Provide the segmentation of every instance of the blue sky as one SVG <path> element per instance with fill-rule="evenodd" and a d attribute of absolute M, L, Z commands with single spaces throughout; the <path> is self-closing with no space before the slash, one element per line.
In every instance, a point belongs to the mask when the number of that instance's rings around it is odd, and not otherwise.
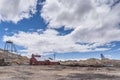
<path fill-rule="evenodd" d="M 0 3 L 0 15 L 0 48 L 4 49 L 3 48 L 6 40 L 10 40 L 14 42 L 17 48 L 19 54 L 27 56 L 29 56 L 34 53 L 35 54 L 40 54 L 49 56 L 54 57 L 52 56 L 54 55 L 50 53 L 56 53 L 57 60 L 58 59 L 62 59 L 60 60 L 69 59 L 79 59 L 96 58 L 100 58 L 100 54 L 102 53 L 103 54 L 107 57 L 113 59 L 120 59 L 120 35 L 119 37 L 120 31 L 120 9 L 120 5 L 119 0 L 90 0 L 85 0 L 87 1 L 81 0 L 49 0 L 25 0 L 25 2 L 21 0 L 16 1 L 14 0 L 8 1 L 11 3 L 5 3 L 9 0 L 1 0 Z M 8 8 L 7 8 L 3 5 L 8 5 Z M 20 5 L 15 5 L 18 4 Z"/>

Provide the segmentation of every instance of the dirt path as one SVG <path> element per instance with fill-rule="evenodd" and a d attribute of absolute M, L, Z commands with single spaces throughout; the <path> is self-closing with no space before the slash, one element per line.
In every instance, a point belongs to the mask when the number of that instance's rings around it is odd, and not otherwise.
<path fill-rule="evenodd" d="M 101 68 L 85 67 L 73 67 L 57 66 L 32 66 L 24 65 L 22 66 L 0 66 L 0 80 L 120 80 L 120 68 L 108 67 L 110 68 L 106 67 Z"/>

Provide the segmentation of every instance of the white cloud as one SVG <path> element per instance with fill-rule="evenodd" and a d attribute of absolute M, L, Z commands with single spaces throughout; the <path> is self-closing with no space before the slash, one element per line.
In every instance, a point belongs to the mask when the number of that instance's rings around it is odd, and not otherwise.
<path fill-rule="evenodd" d="M 47 23 L 48 21 L 49 23 L 49 27 L 52 28 L 58 28 L 62 26 L 65 26 L 65 28 L 73 28 L 78 26 L 82 23 L 79 21 L 82 21 L 83 16 L 87 15 L 88 12 L 93 8 L 92 4 L 90 0 L 51 0 L 53 1 L 49 0 L 45 0 L 47 1 L 45 2 L 42 10 L 41 11 L 41 15 Z"/>
<path fill-rule="evenodd" d="M 32 14 L 35 14 L 36 10 L 37 0 L 0 0 L 0 21 L 11 21 L 15 23 L 16 23 L 21 20 L 25 18 L 28 18 L 32 16 Z"/>
<path fill-rule="evenodd" d="M 58 58 L 55 60 L 60 61 L 66 61 L 70 60 L 74 61 L 74 60 L 78 61 L 83 60 L 87 60 L 87 58 L 70 58 L 66 59 L 62 58 Z"/>
<path fill-rule="evenodd" d="M 101 51 L 108 50 L 110 49 L 110 45 L 109 45 L 109 48 L 102 47 L 104 48 L 97 48 L 111 43 L 113 41 L 120 41 L 120 36 L 119 38 L 120 30 L 119 26 L 120 20 L 120 3 L 116 4 L 114 7 L 110 7 L 116 2 L 113 2 L 117 0 L 112 0 L 110 3 L 109 0 L 64 0 L 46 0 L 43 5 L 43 7 L 41 11 L 41 15 L 48 25 L 48 29 L 44 30 L 46 31 L 41 30 L 37 30 L 37 32 L 22 32 L 22 31 L 13 35 L 14 36 L 4 36 L 4 40 L 11 40 L 15 42 L 15 44 L 23 46 L 27 49 L 26 51 L 29 53 L 34 53 L 55 52 L 65 53 L 66 52 L 78 52 Z M 67 29 L 73 29 L 73 31 L 69 34 L 62 36 L 55 30 L 52 28 L 59 28 L 61 27 L 64 26 L 66 30 Z M 88 43 L 86 44 L 78 44 L 80 43 Z"/>
<path fill-rule="evenodd" d="M 78 40 L 76 41 L 91 42 L 104 43 L 108 43 L 114 41 L 120 41 L 120 37 L 119 36 L 120 32 L 119 25 L 120 11 L 118 10 L 120 6 L 120 4 L 116 6 L 111 10 L 105 10 L 101 13 L 101 11 L 97 12 L 92 12 L 89 14 L 88 15 L 86 18 L 86 19 L 83 24 L 82 24 L 76 28 L 71 34 L 73 37 L 73 39 Z M 83 28 L 83 27 L 81 28 L 80 26 L 87 26 Z M 104 7 L 102 8 L 104 9 Z M 94 18 L 95 17 L 97 18 Z"/>
<path fill-rule="evenodd" d="M 48 22 L 48 27 L 51 28 L 59 28 L 62 26 L 63 26 L 68 29 L 69 29 L 73 28 L 74 30 L 70 35 L 74 42 L 95 43 L 99 46 L 104 44 L 109 43 L 113 41 L 120 41 L 120 36 L 119 38 L 120 30 L 119 26 L 120 20 L 119 21 L 120 17 L 120 3 L 118 3 L 112 7 L 110 7 L 118 1 L 116 0 L 73 0 L 57 0 L 49 1 L 51 0 L 46 0 L 46 1 L 43 6 L 43 8 L 41 12 L 41 16 L 43 17 L 46 22 Z"/>
<path fill-rule="evenodd" d="M 107 58 L 112 59 L 112 55 L 108 54 L 110 55 L 104 55 L 106 59 Z"/>
<path fill-rule="evenodd" d="M 22 50 L 22 51 L 30 53 L 40 54 L 54 52 L 62 53 L 71 52 L 81 52 L 96 51 L 101 51 L 108 50 L 108 48 L 97 48 L 91 45 L 90 46 L 88 45 L 83 45 L 77 44 L 73 41 L 72 41 L 71 37 L 66 35 L 67 36 L 61 36 L 57 34 L 59 33 L 55 30 L 51 29 L 46 29 L 48 30 L 41 32 L 43 33 L 35 32 L 31 32 L 33 33 L 27 32 L 20 32 L 16 34 L 15 34 L 12 36 L 4 36 L 4 41 L 9 40 L 11 40 L 16 44 L 20 46 L 24 46 L 24 48 L 28 49 L 26 50 Z"/>
<path fill-rule="evenodd" d="M 10 29 L 6 28 L 3 30 L 7 31 Z"/>

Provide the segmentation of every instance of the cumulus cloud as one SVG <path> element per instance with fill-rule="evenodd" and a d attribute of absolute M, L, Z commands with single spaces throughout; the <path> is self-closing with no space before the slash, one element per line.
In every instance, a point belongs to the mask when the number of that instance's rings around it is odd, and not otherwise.
<path fill-rule="evenodd" d="M 27 49 L 26 51 L 30 53 L 36 53 L 55 52 L 63 53 L 68 52 L 79 52 L 100 51 L 109 50 L 109 49 L 114 46 L 111 43 L 111 42 L 116 41 L 120 41 L 120 36 L 119 38 L 120 30 L 120 25 L 119 27 L 120 19 L 120 4 L 118 1 L 117 3 L 115 2 L 119 0 L 116 0 L 72 0 L 46 0 L 42 5 L 44 6 L 43 7 L 41 11 L 41 16 L 48 25 L 48 28 L 44 31 L 40 29 L 41 30 L 37 30 L 37 32 L 22 32 L 16 33 L 12 36 L 4 36 L 4 41 L 7 40 L 11 40 L 15 42 L 15 44 L 23 46 Z M 72 29 L 74 30 L 70 33 L 64 36 L 59 34 L 59 32 L 54 29 L 63 27 L 63 25 L 65 29 Z M 109 48 L 101 47 L 102 46 L 106 46 L 110 43 Z"/>
<path fill-rule="evenodd" d="M 73 41 L 72 41 L 71 37 L 66 35 L 67 36 L 61 36 L 57 34 L 59 34 L 56 30 L 50 29 L 45 30 L 47 31 L 42 31 L 42 33 L 36 32 L 31 32 L 33 33 L 27 32 L 22 32 L 22 31 L 18 33 L 13 35 L 14 36 L 4 36 L 4 41 L 9 40 L 11 40 L 16 44 L 20 46 L 25 46 L 23 47 L 27 49 L 25 50 L 21 50 L 28 53 L 42 54 L 45 53 L 57 52 L 59 53 L 74 52 L 78 52 L 99 51 L 108 50 L 108 48 L 97 48 L 91 45 L 81 45 L 77 44 Z"/>
<path fill-rule="evenodd" d="M 74 0 L 76 1 L 70 0 L 55 0 L 49 1 L 51 0 L 46 0 L 45 4 L 44 5 L 42 10 L 41 11 L 41 16 L 45 19 L 43 20 L 47 21 L 45 22 L 50 24 L 48 26 L 51 28 L 60 28 L 61 26 L 65 26 L 65 28 L 73 28 L 79 26 L 80 22 L 81 21 L 82 21 L 83 16 L 87 15 L 88 12 L 93 8 L 92 4 L 90 0 Z"/>
<path fill-rule="evenodd" d="M 119 4 L 115 6 L 111 9 L 111 7 L 108 7 L 107 3 L 106 5 L 102 5 L 98 7 L 94 7 L 96 8 L 95 10 L 90 12 L 86 18 L 86 20 L 82 23 L 84 24 L 82 24 L 76 28 L 75 29 L 71 34 L 74 40 L 77 41 L 87 42 L 94 43 L 109 43 L 113 41 L 120 41 L 120 36 L 119 38 L 120 30 L 119 26 L 120 20 L 119 22 L 120 14 L 119 16 L 120 12 L 118 9 L 120 8 L 120 4 Z M 83 27 L 84 26 L 86 27 Z"/>
<path fill-rule="evenodd" d="M 70 34 L 69 34 L 73 39 L 76 42 L 91 43 L 95 43 L 101 45 L 105 45 L 103 44 L 109 43 L 113 41 L 120 41 L 120 36 L 119 38 L 120 31 L 119 27 L 120 19 L 119 21 L 120 16 L 120 12 L 119 7 L 120 9 L 120 4 L 118 0 L 73 0 L 57 0 L 49 1 L 51 0 L 46 0 L 46 1 L 43 6 L 43 8 L 41 12 L 41 15 L 48 24 L 49 29 L 50 28 L 59 28 L 62 26 L 63 26 L 68 29 L 74 28 L 72 29 L 74 29 L 72 33 Z"/>
<path fill-rule="evenodd" d="M 0 21 L 9 21 L 7 22 L 11 21 L 15 23 L 16 23 L 21 20 L 25 18 L 28 18 L 32 16 L 32 14 L 35 14 L 36 10 L 37 0 L 0 0 Z"/>

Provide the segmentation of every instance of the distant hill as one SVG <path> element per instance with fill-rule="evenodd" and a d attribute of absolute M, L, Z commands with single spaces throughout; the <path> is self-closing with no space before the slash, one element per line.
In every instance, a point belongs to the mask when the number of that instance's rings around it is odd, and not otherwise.
<path fill-rule="evenodd" d="M 101 60 L 100 59 L 90 58 L 91 59 L 77 61 L 75 60 L 61 61 L 60 63 L 61 65 L 74 66 L 88 67 L 91 66 L 96 67 L 109 66 L 113 66 L 120 67 L 120 60 L 114 60 L 106 58 Z"/>
<path fill-rule="evenodd" d="M 9 62 L 13 63 L 14 64 L 25 64 L 29 62 L 29 58 L 28 58 L 25 56 L 23 56 L 16 54 L 6 51 L 4 53 L 4 50 L 0 49 L 0 59 L 4 59 L 8 61 Z"/>

